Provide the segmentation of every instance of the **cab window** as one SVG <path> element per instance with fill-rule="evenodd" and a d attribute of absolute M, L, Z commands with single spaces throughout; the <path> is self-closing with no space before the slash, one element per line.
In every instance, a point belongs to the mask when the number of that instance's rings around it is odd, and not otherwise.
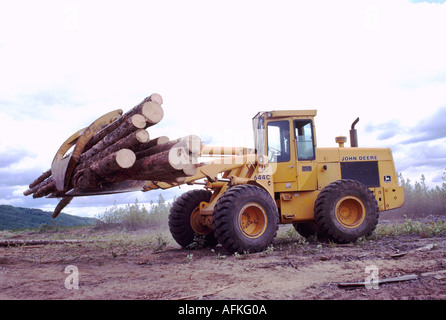
<path fill-rule="evenodd" d="M 290 138 L 289 121 L 274 121 L 268 123 L 267 127 L 268 131 L 268 141 L 267 139 L 268 147 L 268 158 L 270 162 L 286 162 L 290 161 Z"/>
<path fill-rule="evenodd" d="M 314 142 L 313 135 L 313 128 L 312 121 L 307 119 L 302 119 L 298 120 L 294 120 L 295 133 L 296 141 L 296 146 L 297 150 L 298 160 L 314 160 L 315 158 Z"/>

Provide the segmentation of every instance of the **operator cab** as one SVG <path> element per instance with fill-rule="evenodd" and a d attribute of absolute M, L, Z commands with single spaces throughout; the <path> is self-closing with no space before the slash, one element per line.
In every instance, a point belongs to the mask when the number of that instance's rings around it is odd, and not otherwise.
<path fill-rule="evenodd" d="M 316 110 L 301 110 L 297 111 L 275 111 L 258 113 L 253 119 L 254 133 L 256 153 L 266 155 L 270 164 L 274 167 L 274 172 L 273 179 L 276 191 L 281 192 L 303 190 L 314 190 L 318 187 L 315 184 L 316 179 L 310 179 L 315 173 L 316 144 L 314 118 L 317 114 Z"/>

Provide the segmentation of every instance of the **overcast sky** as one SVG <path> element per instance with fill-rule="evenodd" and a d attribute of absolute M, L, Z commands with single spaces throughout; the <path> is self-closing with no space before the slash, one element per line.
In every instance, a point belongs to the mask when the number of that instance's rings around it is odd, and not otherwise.
<path fill-rule="evenodd" d="M 446 4 L 441 1 L 378 0 L 364 1 L 296 1 L 205 0 L 121 1 L 20 1 L 0 1 L 0 203 L 53 210 L 58 201 L 54 199 L 34 199 L 22 195 L 28 184 L 48 168 L 59 146 L 72 134 L 105 113 L 117 109 L 128 110 L 155 91 L 163 96 L 165 116 L 162 122 L 149 130 L 150 136 L 166 135 L 172 139 L 195 133 L 209 144 L 252 147 L 251 119 L 259 111 L 286 109 L 317 109 L 317 138 L 319 147 L 336 146 L 334 136 L 348 134 L 349 126 L 357 116 L 361 119 L 358 126 L 360 147 L 392 147 L 397 170 L 414 182 L 424 173 L 430 186 L 441 185 L 446 164 L 446 45 L 444 34 L 446 27 Z M 91 215 L 114 203 L 132 203 L 137 196 L 141 203 L 158 199 L 155 192 L 75 199 L 65 212 L 82 215 Z M 172 197 L 177 189 L 162 193 L 167 198 Z"/>

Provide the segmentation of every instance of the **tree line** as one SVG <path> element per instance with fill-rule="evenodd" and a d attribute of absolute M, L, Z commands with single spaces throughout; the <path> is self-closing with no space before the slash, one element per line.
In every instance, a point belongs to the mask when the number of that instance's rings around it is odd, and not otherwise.
<path fill-rule="evenodd" d="M 409 178 L 405 179 L 400 173 L 399 176 L 400 185 L 404 188 L 405 202 L 404 206 L 397 210 L 400 210 L 409 217 L 425 217 L 431 215 L 446 215 L 446 172 L 443 173 L 443 182 L 441 186 L 436 186 L 433 188 L 427 187 L 425 175 L 423 173 L 420 180 L 413 183 Z"/>

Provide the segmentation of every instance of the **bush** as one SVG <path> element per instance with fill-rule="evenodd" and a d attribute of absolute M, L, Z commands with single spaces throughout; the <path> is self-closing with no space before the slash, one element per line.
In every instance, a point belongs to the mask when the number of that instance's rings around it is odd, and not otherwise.
<path fill-rule="evenodd" d="M 54 232 L 58 229 L 56 227 L 48 225 L 49 224 L 43 223 L 38 227 L 37 232 L 40 233 L 47 233 Z"/>
<path fill-rule="evenodd" d="M 127 230 L 134 230 L 160 224 L 167 221 L 171 204 L 166 204 L 166 202 L 160 193 L 158 200 L 158 204 L 154 204 L 151 200 L 150 206 L 150 210 L 147 210 L 145 206 L 138 203 L 138 199 L 136 199 L 134 204 L 128 204 L 123 207 L 118 207 L 115 202 L 113 207 L 109 209 L 106 209 L 104 213 L 96 217 L 98 221 L 97 223 L 97 227 L 102 228 L 111 228 L 115 227 L 124 228 Z"/>

